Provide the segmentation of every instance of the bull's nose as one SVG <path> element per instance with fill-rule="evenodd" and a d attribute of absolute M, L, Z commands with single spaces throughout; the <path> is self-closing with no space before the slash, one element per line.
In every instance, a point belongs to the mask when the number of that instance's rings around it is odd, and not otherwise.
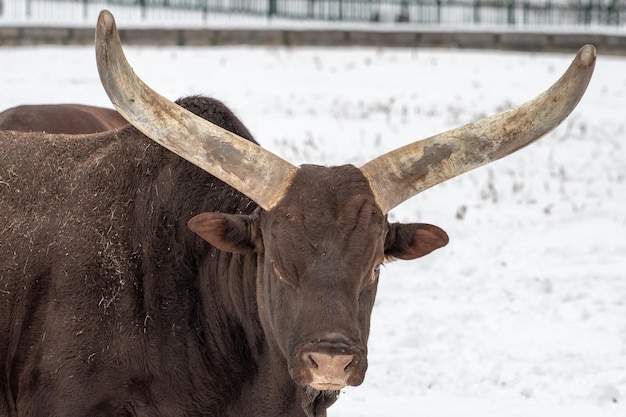
<path fill-rule="evenodd" d="M 339 390 L 346 386 L 351 375 L 351 366 L 356 359 L 355 355 L 345 354 L 333 354 L 321 352 L 307 352 L 303 354 L 304 363 L 308 366 L 311 376 L 311 381 L 309 385 L 318 390 Z"/>
<path fill-rule="evenodd" d="M 355 355 L 347 355 L 339 354 L 335 355 L 318 352 L 311 352 L 307 354 L 307 362 L 311 368 L 317 369 L 328 370 L 330 369 L 345 372 L 350 364 L 355 360 Z"/>

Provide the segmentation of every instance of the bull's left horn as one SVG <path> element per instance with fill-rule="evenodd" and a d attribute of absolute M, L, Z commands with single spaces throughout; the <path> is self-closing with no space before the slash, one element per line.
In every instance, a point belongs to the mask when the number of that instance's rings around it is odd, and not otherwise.
<path fill-rule="evenodd" d="M 504 112 L 402 147 L 381 156 L 363 165 L 361 169 L 370 182 L 380 208 L 386 213 L 399 204 L 420 192 L 446 180 L 505 156 L 535 141 L 559 125 L 571 112 L 584 94 L 594 69 L 597 52 L 593 46 L 587 45 L 581 48 L 565 74 L 549 89 L 534 99 L 513 109 Z"/>
<path fill-rule="evenodd" d="M 141 81 L 134 73 L 124 56 L 114 19 L 110 12 L 105 10 L 100 13 L 96 31 L 96 52 L 98 69 L 102 83 L 114 106 L 122 116 L 148 137 L 235 188 L 267 210 L 271 209 L 283 196 L 298 168 L 257 145 L 195 115 L 156 93 Z"/>

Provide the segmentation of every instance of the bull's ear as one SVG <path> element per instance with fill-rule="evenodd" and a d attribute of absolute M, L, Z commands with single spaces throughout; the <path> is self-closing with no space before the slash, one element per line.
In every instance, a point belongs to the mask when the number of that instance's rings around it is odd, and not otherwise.
<path fill-rule="evenodd" d="M 237 215 L 218 213 L 201 213 L 191 219 L 188 223 L 188 227 L 210 244 L 221 250 L 229 252 L 250 252 L 255 250 L 256 246 L 256 225 L 255 221 L 251 216 L 245 215 Z"/>
<path fill-rule="evenodd" d="M 396 259 L 410 260 L 424 256 L 439 248 L 445 246 L 449 240 L 448 236 L 445 231 L 435 225 L 417 223 L 407 224 L 395 223 L 391 225 L 386 241 L 385 257 L 389 259 L 398 258 Z"/>

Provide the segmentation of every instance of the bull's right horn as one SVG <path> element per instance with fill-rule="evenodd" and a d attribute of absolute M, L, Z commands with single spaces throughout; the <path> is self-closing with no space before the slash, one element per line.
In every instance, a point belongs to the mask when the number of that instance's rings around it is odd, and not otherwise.
<path fill-rule="evenodd" d="M 399 148 L 381 156 L 365 164 L 361 169 L 370 182 L 378 204 L 384 213 L 423 190 L 468 171 L 508 155 L 540 138 L 560 124 L 576 106 L 586 89 L 594 69 L 597 52 L 593 46 L 587 45 L 581 48 L 565 74 L 549 89 L 534 99 L 515 108 L 499 114 Z"/>
<path fill-rule="evenodd" d="M 135 74 L 124 56 L 114 19 L 110 12 L 105 10 L 100 13 L 96 31 L 96 50 L 98 69 L 102 83 L 114 106 L 122 116 L 151 139 L 174 152 L 240 191 L 266 210 L 271 209 L 283 196 L 298 168 L 265 149 L 220 127 L 201 118 L 161 96 L 144 84 Z"/>

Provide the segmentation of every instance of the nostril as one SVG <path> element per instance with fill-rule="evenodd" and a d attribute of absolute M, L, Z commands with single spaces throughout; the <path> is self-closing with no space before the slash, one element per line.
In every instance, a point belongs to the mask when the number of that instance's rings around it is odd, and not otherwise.
<path fill-rule="evenodd" d="M 356 357 L 351 355 L 351 359 L 350 360 L 345 366 L 343 370 L 345 371 L 343 372 L 350 372 L 356 363 Z"/>
<path fill-rule="evenodd" d="M 345 363 L 345 365 L 343 368 L 344 372 L 350 372 L 355 362 L 355 356 L 351 355 L 350 354 Z"/>
<path fill-rule="evenodd" d="M 320 367 L 313 356 L 313 353 L 308 352 L 303 354 L 303 358 L 305 363 L 308 367 L 312 369 L 316 369 Z"/>

